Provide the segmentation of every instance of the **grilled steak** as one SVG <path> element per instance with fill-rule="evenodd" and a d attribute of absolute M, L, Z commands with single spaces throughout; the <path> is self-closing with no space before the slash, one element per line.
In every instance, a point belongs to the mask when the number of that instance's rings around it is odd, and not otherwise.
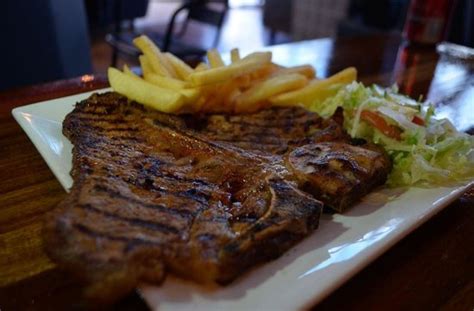
<path fill-rule="evenodd" d="M 338 182 L 337 187 L 347 187 L 348 191 L 321 195 L 330 204 L 340 207 L 348 203 L 335 196 L 342 194 L 354 201 L 376 184 L 384 181 L 389 164 L 380 171 L 368 162 L 375 160 L 381 163 L 389 163 L 383 153 L 347 145 L 348 137 L 334 120 L 325 121 L 313 114 L 297 108 L 273 109 L 246 116 L 174 116 L 148 110 L 114 93 L 93 96 L 77 105 L 64 121 L 63 132 L 74 145 L 72 174 L 74 184 L 69 195 L 48 217 L 45 228 L 48 254 L 56 261 L 89 284 L 88 295 L 108 302 L 132 290 L 140 281 L 160 283 L 168 271 L 201 282 L 228 283 L 250 267 L 276 257 L 316 229 L 323 204 L 317 198 L 327 190 L 315 176 L 314 161 L 324 170 L 323 158 L 334 150 L 338 154 L 334 157 L 342 167 L 349 163 L 356 172 L 346 176 L 348 183 Z M 305 192 L 308 184 L 317 186 L 316 197 Z M 361 183 L 375 176 L 377 180 L 366 186 Z"/>
<path fill-rule="evenodd" d="M 311 194 L 336 211 L 341 212 L 378 185 L 383 184 L 391 168 L 390 160 L 383 149 L 371 144 L 365 143 L 361 146 L 354 146 L 349 136 L 342 128 L 343 119 L 341 110 L 337 112 L 334 118 L 325 120 L 312 113 L 300 108 L 275 108 L 261 111 L 257 113 L 240 115 L 215 115 L 200 117 L 192 116 L 184 119 L 187 126 L 204 135 L 206 139 L 223 144 L 229 144 L 262 156 L 270 157 L 273 164 L 277 163 L 279 158 L 274 155 L 285 155 L 285 163 L 281 164 L 291 173 L 284 178 L 287 180 L 296 180 L 299 188 Z"/>
<path fill-rule="evenodd" d="M 388 157 L 374 146 L 359 147 L 344 143 L 322 143 L 320 144 L 310 144 L 295 149 L 287 155 L 287 165 L 298 178 L 299 187 L 318 198 L 337 211 L 341 212 L 375 187 L 384 183 L 391 167 Z"/>
<path fill-rule="evenodd" d="M 283 154 L 292 149 L 306 144 L 331 141 L 350 142 L 350 137 L 344 131 L 341 125 L 342 121 L 336 122 L 337 118 L 326 120 L 301 108 L 273 108 L 250 114 L 232 115 L 188 116 L 184 118 L 187 127 L 193 129 L 203 135 L 208 139 L 215 142 L 232 144 L 238 147 L 261 155 Z"/>

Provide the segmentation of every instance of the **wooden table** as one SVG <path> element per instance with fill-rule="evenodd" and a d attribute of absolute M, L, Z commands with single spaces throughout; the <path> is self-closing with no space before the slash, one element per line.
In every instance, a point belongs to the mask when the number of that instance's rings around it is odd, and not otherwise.
<path fill-rule="evenodd" d="M 0 93 L 0 199 L 0 310 L 12 310 L 77 309 L 83 307 L 80 294 L 81 288 L 77 283 L 55 267 L 42 251 L 41 226 L 42 216 L 65 197 L 65 193 L 25 134 L 11 116 L 11 110 L 18 106 L 104 87 L 108 84 L 104 76 L 85 76 L 74 79 Z M 472 188 L 461 198 L 412 233 L 322 302 L 314 309 L 331 310 L 363 309 L 392 310 L 406 309 L 423 310 L 443 309 L 448 310 L 474 310 L 474 192 Z M 471 131 L 474 124 L 473 94 L 474 90 L 473 64 L 438 56 L 433 48 L 415 48 L 402 46 L 398 37 L 372 37 L 366 38 L 333 40 L 323 39 L 272 47 L 276 61 L 286 65 L 309 62 L 315 66 L 320 76 L 326 76 L 348 66 L 358 67 L 360 80 L 366 83 L 378 82 L 386 86 L 398 81 L 402 90 L 413 96 L 425 95 L 442 105 L 443 112 L 453 118 L 458 126 Z M 147 309 L 136 293 L 114 305 L 115 309 L 126 310 Z"/>

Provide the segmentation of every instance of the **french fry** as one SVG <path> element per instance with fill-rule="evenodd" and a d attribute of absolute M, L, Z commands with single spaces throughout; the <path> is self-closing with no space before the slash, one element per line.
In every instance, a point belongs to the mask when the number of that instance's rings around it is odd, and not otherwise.
<path fill-rule="evenodd" d="M 125 64 L 123 66 L 123 71 L 126 75 L 139 78 L 139 76 L 134 73 L 128 66 L 129 65 Z"/>
<path fill-rule="evenodd" d="M 151 83 L 160 87 L 166 88 L 174 90 L 179 91 L 183 89 L 187 86 L 186 82 L 177 79 L 166 77 L 160 76 L 156 74 L 152 73 L 146 73 L 148 74 L 144 74 L 144 78 L 146 81 Z"/>
<path fill-rule="evenodd" d="M 238 49 L 232 49 L 230 53 L 231 59 L 231 65 L 225 65 L 221 56 L 216 49 L 208 50 L 207 55 L 209 64 L 201 63 L 193 69 L 174 55 L 170 53 L 162 53 L 158 47 L 145 35 L 134 39 L 134 44 L 144 53 L 139 57 L 143 78 L 139 77 L 125 65 L 122 72 L 111 67 L 108 72 L 111 85 L 114 90 L 132 99 L 164 112 L 252 112 L 269 105 L 282 106 L 305 106 L 309 109 L 321 104 L 330 96 L 334 95 L 342 86 L 355 80 L 357 76 L 356 68 L 348 68 L 326 79 L 315 80 L 316 73 L 314 68 L 310 65 L 295 66 L 286 68 L 272 63 L 272 52 L 257 52 L 241 57 Z"/>
<path fill-rule="evenodd" d="M 271 103 L 278 106 L 286 106 L 301 105 L 308 106 L 317 101 L 321 101 L 334 94 L 337 89 L 333 86 L 339 85 L 348 84 L 357 79 L 357 73 L 356 68 L 350 67 L 341 71 L 326 79 L 312 81 L 305 87 L 301 89 L 286 93 L 270 98 Z"/>
<path fill-rule="evenodd" d="M 225 66 L 220 54 L 218 53 L 216 49 L 212 49 L 208 51 L 207 52 L 207 57 L 211 68 L 216 68 Z"/>
<path fill-rule="evenodd" d="M 180 93 L 184 96 L 184 102 L 188 103 L 194 100 L 198 97 L 199 93 L 198 89 L 192 88 L 187 88 L 187 82 L 183 81 L 177 79 L 160 76 L 152 72 L 147 72 L 149 73 L 144 74 L 144 80 L 157 86 L 160 87 L 173 90 Z"/>
<path fill-rule="evenodd" d="M 140 55 L 139 59 L 142 69 L 143 75 L 145 80 L 160 87 L 172 89 L 177 91 L 181 91 L 182 89 L 186 88 L 187 84 L 186 82 L 181 80 L 162 76 L 158 75 L 153 72 L 148 60 L 144 55 Z"/>
<path fill-rule="evenodd" d="M 183 95 L 175 91 L 159 87 L 148 82 L 138 77 L 128 75 L 114 68 L 108 68 L 108 79 L 111 86 L 115 91 L 125 96 L 142 104 L 166 113 L 176 112 L 183 106 L 184 102 Z"/>
<path fill-rule="evenodd" d="M 250 73 L 263 67 L 267 65 L 271 62 L 271 54 L 256 54 L 249 58 L 245 58 L 239 61 L 228 66 L 208 69 L 203 71 L 196 71 L 189 76 L 189 81 L 195 86 L 199 86 L 221 82 L 238 77 L 245 74 Z"/>
<path fill-rule="evenodd" d="M 287 67 L 288 68 L 282 67 L 275 71 L 275 75 L 283 74 L 296 73 L 301 74 L 305 76 L 309 79 L 314 79 L 316 75 L 316 72 L 313 66 L 309 65 L 299 65 L 301 66 Z"/>
<path fill-rule="evenodd" d="M 211 88 L 207 88 L 209 89 L 205 92 L 204 91 L 206 100 L 202 103 L 200 105 L 200 109 L 198 110 L 205 112 L 209 112 L 218 110 L 217 103 L 218 98 L 220 97 L 219 94 L 218 89 L 219 91 L 220 87 L 215 85 Z"/>
<path fill-rule="evenodd" d="M 272 58 L 272 53 L 270 52 L 255 52 L 250 54 L 249 54 L 240 60 L 240 62 L 243 61 L 254 61 L 261 62 L 270 63 Z"/>
<path fill-rule="evenodd" d="M 154 72 L 150 62 L 147 57 L 144 56 L 146 55 L 140 55 L 139 57 L 139 61 L 142 71 L 143 76 L 145 77 L 151 74 L 155 74 L 156 75 Z"/>
<path fill-rule="evenodd" d="M 276 72 L 279 68 L 278 66 L 272 63 L 269 63 L 268 65 L 261 68 L 249 74 L 250 79 L 255 82 L 256 81 L 262 80 L 267 78 Z"/>
<path fill-rule="evenodd" d="M 178 75 L 175 70 L 173 66 L 166 56 L 165 55 L 165 54 L 160 52 L 158 56 L 160 60 L 160 61 L 169 73 L 171 78 L 178 78 Z"/>
<path fill-rule="evenodd" d="M 250 74 L 247 74 L 240 76 L 234 79 L 238 84 L 240 88 L 240 89 L 244 90 L 248 89 L 251 85 L 253 81 L 252 80 Z"/>
<path fill-rule="evenodd" d="M 239 49 L 235 48 L 231 50 L 231 63 L 235 63 L 241 59 L 240 56 L 240 54 Z"/>
<path fill-rule="evenodd" d="M 230 93 L 226 99 L 224 103 L 224 106 L 232 108 L 229 110 L 233 111 L 233 106 L 237 99 L 241 94 L 242 92 L 237 88 L 230 92 Z"/>
<path fill-rule="evenodd" d="M 206 63 L 202 62 L 200 63 L 195 67 L 194 71 L 196 72 L 203 71 L 209 69 L 209 67 Z M 188 75 L 188 79 L 189 81 L 189 77 Z"/>
<path fill-rule="evenodd" d="M 193 111 L 197 112 L 202 110 L 202 108 L 206 103 L 208 101 L 209 95 L 206 91 L 201 91 L 201 93 L 197 100 L 196 100 L 192 106 L 193 106 Z"/>
<path fill-rule="evenodd" d="M 166 57 L 173 67 L 178 77 L 182 80 L 186 80 L 188 77 L 193 71 L 193 69 L 188 65 L 180 59 L 174 55 L 168 52 L 164 53 Z"/>
<path fill-rule="evenodd" d="M 204 105 L 203 104 L 202 110 L 206 111 L 221 112 L 230 112 L 233 110 L 233 106 L 225 105 L 229 103 L 228 98 L 233 91 L 239 88 L 239 82 L 235 79 L 231 80 L 224 82 L 209 86 L 206 87 L 209 94 L 208 99 Z"/>
<path fill-rule="evenodd" d="M 186 104 L 191 104 L 196 101 L 200 94 L 200 90 L 195 88 L 189 88 L 187 89 L 183 89 L 179 91 L 184 97 L 184 100 Z"/>
<path fill-rule="evenodd" d="M 134 45 L 139 49 L 140 49 L 145 56 L 149 61 L 152 68 L 155 73 L 163 76 L 170 77 L 175 77 L 174 73 L 169 70 L 170 65 L 166 63 L 168 62 L 163 62 L 163 58 L 165 61 L 166 59 L 163 55 L 158 47 L 146 36 L 142 35 L 143 36 L 138 37 L 133 40 Z"/>
<path fill-rule="evenodd" d="M 291 73 L 290 74 L 278 75 L 263 81 L 255 85 L 240 95 L 236 100 L 236 106 L 235 108 L 236 112 L 249 111 L 253 111 L 259 109 L 258 103 L 264 101 L 270 97 L 279 94 L 301 88 L 305 86 L 307 82 L 307 78 L 301 74 Z"/>

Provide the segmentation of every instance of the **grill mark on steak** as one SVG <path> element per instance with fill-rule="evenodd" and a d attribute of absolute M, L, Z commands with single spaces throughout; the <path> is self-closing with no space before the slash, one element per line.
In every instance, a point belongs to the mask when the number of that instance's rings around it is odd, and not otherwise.
<path fill-rule="evenodd" d="M 77 207 L 96 213 L 100 214 L 106 217 L 126 222 L 131 225 L 136 226 L 142 227 L 153 230 L 165 233 L 179 234 L 179 229 L 162 223 L 149 221 L 138 218 L 129 218 L 125 217 L 96 208 L 89 204 L 83 204 L 77 206 Z"/>
<path fill-rule="evenodd" d="M 165 193 L 185 198 L 190 199 L 199 203 L 207 206 L 211 196 L 210 194 L 205 192 L 201 190 L 199 190 L 192 188 L 194 189 L 190 189 L 178 192 L 172 192 L 164 191 Z"/>
<path fill-rule="evenodd" d="M 119 141 L 123 140 L 131 142 L 142 143 L 146 141 L 143 139 L 132 136 L 121 136 L 119 137 L 113 137 L 109 138 L 112 139 L 114 141 Z"/>
<path fill-rule="evenodd" d="M 360 198 L 376 186 L 384 183 L 391 168 L 391 164 L 387 155 L 379 148 L 375 146 L 368 146 L 368 148 L 364 148 L 341 143 L 323 143 L 315 145 L 307 145 L 297 148 L 287 155 L 287 163 L 299 181 L 300 187 L 320 198 L 327 204 L 337 211 L 341 211 L 348 207 L 354 201 L 353 198 Z"/>
<path fill-rule="evenodd" d="M 113 132 L 111 131 L 120 132 L 128 132 L 126 133 L 134 132 L 138 132 L 140 129 L 132 127 L 113 127 L 105 128 L 96 126 L 98 127 L 95 127 L 92 126 L 90 127 L 99 131 L 106 132 Z"/>
<path fill-rule="evenodd" d="M 195 178 L 188 178 L 184 176 L 179 176 L 165 171 L 163 166 L 168 164 L 169 166 L 170 163 L 165 162 L 160 159 L 154 158 L 148 158 L 148 160 L 144 160 L 143 162 L 138 164 L 135 168 L 139 170 L 139 174 L 146 176 L 152 175 L 154 178 L 158 178 L 163 179 L 159 181 L 170 182 L 179 182 L 180 184 L 184 184 L 190 187 L 196 187 L 196 186 L 209 188 L 207 189 L 212 190 L 217 186 L 203 179 Z M 149 163 L 151 160 L 152 164 L 148 167 L 144 167 L 144 163 Z"/>
<path fill-rule="evenodd" d="M 85 114 L 83 113 L 76 116 L 72 119 L 76 122 L 86 123 L 92 121 L 97 122 L 101 122 L 113 124 L 124 123 L 126 119 L 119 117 L 111 117 L 107 114 L 101 115 L 89 114 Z"/>
<path fill-rule="evenodd" d="M 106 116 L 111 117 L 111 114 L 114 112 L 115 106 L 113 110 L 107 111 L 104 108 L 104 111 L 98 111 L 97 109 L 89 110 L 86 109 L 82 112 L 77 114 L 74 118 L 87 117 L 88 115 L 93 116 Z M 112 117 L 115 118 L 117 117 Z"/>
<path fill-rule="evenodd" d="M 95 185 L 94 190 L 100 192 L 104 192 L 114 198 L 118 198 L 129 202 L 135 204 L 140 205 L 147 208 L 157 210 L 161 212 L 176 215 L 188 219 L 195 215 L 195 213 L 191 211 L 184 209 L 178 209 L 167 207 L 163 205 L 157 204 L 153 204 L 140 201 L 134 198 L 129 197 L 119 192 L 113 190 L 101 185 Z"/>
<path fill-rule="evenodd" d="M 237 136 L 233 137 L 220 138 L 218 141 L 235 143 L 236 144 L 244 143 L 247 144 L 264 143 L 265 145 L 280 146 L 281 142 L 281 140 L 270 138 L 272 137 L 268 137 L 262 138 L 264 137 L 254 136 L 256 137 L 249 136 L 245 139 L 240 138 Z"/>
<path fill-rule="evenodd" d="M 254 152 L 258 150 L 261 153 L 282 154 L 295 147 L 310 143 L 329 141 L 338 141 L 349 142 L 349 136 L 343 130 L 341 125 L 332 119 L 324 120 L 315 114 L 296 108 L 285 109 L 277 108 L 273 108 L 249 115 L 232 116 L 222 115 L 213 115 L 206 117 L 201 117 L 198 122 L 185 122 L 191 126 L 197 123 L 196 130 L 212 141 L 225 142 L 243 149 Z M 292 114 L 298 115 L 292 118 Z"/>
<path fill-rule="evenodd" d="M 148 245 L 159 246 L 162 244 L 153 241 L 145 240 L 147 239 L 131 238 L 119 236 L 115 236 L 108 234 L 95 231 L 82 224 L 74 224 L 74 228 L 87 235 L 96 238 L 106 239 L 110 240 L 123 242 L 127 242 L 127 248 L 129 243 L 133 244 Z"/>
<path fill-rule="evenodd" d="M 169 195 L 174 196 L 177 198 L 187 199 L 199 204 L 202 205 L 208 206 L 209 200 L 211 197 L 210 190 L 197 190 L 193 188 L 185 190 L 179 191 L 171 191 L 167 189 L 162 186 L 155 186 L 154 182 L 155 183 L 162 183 L 166 182 L 165 180 L 155 179 L 155 181 L 147 177 L 146 177 L 141 180 L 140 179 L 122 178 L 123 181 L 129 183 L 133 185 L 138 189 L 148 191 L 155 193 L 159 196 L 164 196 Z M 121 178 L 120 176 L 116 178 Z"/>
<path fill-rule="evenodd" d="M 82 276 L 90 286 L 88 292 L 96 298 L 109 301 L 124 295 L 141 281 L 161 282 L 166 271 L 204 282 L 228 283 L 253 266 L 277 257 L 315 229 L 323 206 L 319 199 L 340 207 L 356 200 L 386 178 L 386 170 L 378 172 L 372 169 L 386 166 L 384 155 L 371 148 L 371 154 L 363 145 L 353 160 L 347 153 L 350 138 L 343 130 L 340 121 L 321 119 L 316 115 L 299 108 L 274 108 L 251 114 L 234 116 L 224 115 L 176 116 L 149 110 L 115 93 L 92 96 L 76 106 L 63 122 L 63 134 L 73 142 L 73 186 L 70 193 L 49 216 L 45 225 L 45 236 L 48 254 L 58 263 Z M 329 162 L 319 167 L 312 163 L 322 157 L 312 147 L 327 150 L 340 165 L 339 169 Z M 345 172 L 348 168 L 360 170 L 354 174 L 355 184 Z M 330 186 L 336 184 L 341 189 L 333 196 Z M 349 164 L 337 159 L 338 152 L 347 158 Z M 306 169 L 322 171 L 320 178 Z M 337 143 L 319 143 L 325 141 L 337 141 Z M 313 182 L 313 189 L 305 188 Z M 296 187 L 312 193 L 314 197 Z"/>
<path fill-rule="evenodd" d="M 127 139 L 131 137 L 129 136 L 127 135 L 129 134 L 134 132 L 138 132 L 140 129 L 132 127 L 109 127 L 93 126 L 89 125 L 86 127 L 88 127 L 99 132 L 122 132 L 128 136 L 122 136 L 119 138 L 123 138 Z"/>
<path fill-rule="evenodd" d="M 157 192 L 161 196 L 172 195 L 178 198 L 183 198 L 197 203 L 203 205 L 208 205 L 208 201 L 211 196 L 210 192 L 216 187 L 202 181 L 193 179 L 183 182 L 183 178 L 169 174 L 166 176 L 159 169 L 166 165 L 164 161 L 154 158 L 146 157 L 144 162 L 141 156 L 136 159 L 141 162 L 134 164 L 134 168 L 139 170 L 139 172 L 135 178 L 127 177 L 116 174 L 116 170 L 110 171 L 108 166 L 102 167 L 108 172 L 108 176 L 112 178 L 119 178 L 125 182 L 135 186 L 139 189 Z M 120 157 L 116 160 L 115 156 L 126 156 L 126 153 L 122 154 L 122 152 L 115 152 L 112 154 L 109 152 L 113 157 L 108 160 L 121 167 L 123 164 Z M 167 188 L 173 187 L 177 180 L 179 180 L 181 185 L 185 185 L 188 189 L 183 190 L 171 191 Z M 100 158 L 100 155 L 94 154 L 94 158 L 96 159 Z M 163 185 L 159 187 L 154 185 L 154 183 Z M 196 186 L 200 186 L 199 190 L 195 189 Z M 148 167 L 147 163 L 151 163 Z"/>
<path fill-rule="evenodd" d="M 164 130 L 170 130 L 181 136 L 188 136 L 186 131 L 181 130 L 169 125 L 170 124 L 163 124 L 161 121 L 157 120 L 153 120 L 153 125 L 154 125 Z M 207 141 L 201 137 L 201 135 L 193 133 L 194 134 L 191 134 L 192 139 L 193 139 L 201 143 L 204 143 L 212 147 L 214 147 L 220 150 L 227 150 L 226 148 L 215 142 L 211 141 Z"/>
<path fill-rule="evenodd" d="M 154 193 L 160 197 L 163 196 L 169 195 L 173 196 L 177 198 L 186 199 L 204 206 L 208 206 L 211 196 L 210 192 L 214 189 L 207 188 L 198 190 L 194 188 L 197 185 L 203 186 L 203 184 L 192 180 L 188 185 L 189 189 L 173 191 L 166 187 L 162 186 L 156 186 L 155 184 L 166 184 L 166 179 L 156 176 L 149 177 L 149 175 L 145 172 L 140 172 L 136 178 L 127 177 L 121 176 L 117 176 L 112 173 L 111 177 L 119 178 L 123 181 L 133 186 L 137 189 Z M 183 202 L 184 205 L 187 202 Z"/>

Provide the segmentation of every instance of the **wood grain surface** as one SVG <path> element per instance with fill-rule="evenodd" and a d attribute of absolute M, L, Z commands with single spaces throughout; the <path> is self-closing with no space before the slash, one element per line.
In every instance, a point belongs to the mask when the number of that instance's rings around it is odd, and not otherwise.
<path fill-rule="evenodd" d="M 0 310 L 78 310 L 98 307 L 89 305 L 81 298 L 81 286 L 56 267 L 43 252 L 41 234 L 43 216 L 57 204 L 66 194 L 32 144 L 11 115 L 11 110 L 15 107 L 40 101 L 88 91 L 107 86 L 105 76 L 84 76 L 74 79 L 18 89 L 0 93 L 0 188 Z M 467 193 L 400 242 L 314 308 L 314 310 L 474 310 L 474 189 L 470 189 Z M 455 107 L 449 116 L 467 131 L 471 131 L 474 124 L 474 110 L 471 115 L 461 112 L 473 106 L 474 82 L 472 63 L 437 54 L 433 47 L 411 47 L 403 45 L 398 37 L 368 37 L 336 40 L 323 39 L 270 47 L 275 53 L 276 61 L 284 65 L 301 63 L 302 58 L 316 67 L 320 76 L 326 76 L 348 66 L 358 67 L 360 81 L 367 83 L 379 83 L 383 85 L 398 83 L 403 91 L 414 97 L 422 95 L 444 107 Z M 147 310 L 146 306 L 136 292 L 110 308 L 121 310 Z"/>

